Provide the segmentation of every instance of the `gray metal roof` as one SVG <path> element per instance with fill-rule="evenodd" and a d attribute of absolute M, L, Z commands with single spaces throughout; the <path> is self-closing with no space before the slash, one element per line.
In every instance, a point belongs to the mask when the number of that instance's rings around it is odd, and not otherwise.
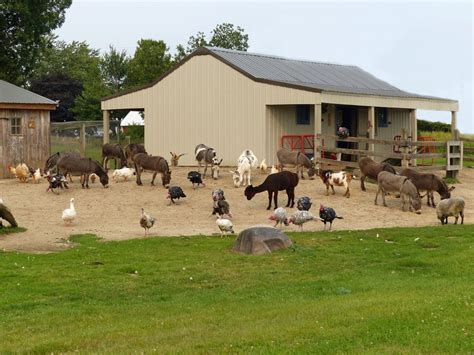
<path fill-rule="evenodd" d="M 0 103 L 30 104 L 42 104 L 55 105 L 58 104 L 54 101 L 42 96 L 22 88 L 2 80 L 0 80 Z"/>
<path fill-rule="evenodd" d="M 378 78 L 356 66 L 289 59 L 281 57 L 210 47 L 205 47 L 211 52 L 238 69 L 257 79 L 294 85 L 325 91 L 370 95 L 397 97 L 406 97 L 445 100 L 440 98 L 415 94 L 404 91 Z"/>

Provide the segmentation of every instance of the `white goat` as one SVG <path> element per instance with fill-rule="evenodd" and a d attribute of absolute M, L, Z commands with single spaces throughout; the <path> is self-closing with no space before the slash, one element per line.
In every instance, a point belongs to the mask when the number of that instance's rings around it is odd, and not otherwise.
<path fill-rule="evenodd" d="M 250 150 L 246 148 L 238 158 L 238 165 L 237 170 L 229 172 L 232 174 L 233 181 L 235 187 L 244 186 L 246 185 L 246 181 L 249 186 L 251 185 L 251 170 L 256 168 L 258 165 L 258 160 L 254 153 Z"/>

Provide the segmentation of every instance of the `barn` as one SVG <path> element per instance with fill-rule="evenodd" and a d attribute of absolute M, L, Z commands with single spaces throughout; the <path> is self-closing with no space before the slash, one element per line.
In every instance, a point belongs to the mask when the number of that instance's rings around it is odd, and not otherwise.
<path fill-rule="evenodd" d="M 235 165 L 237 157 L 243 149 L 251 148 L 260 160 L 264 158 L 271 164 L 276 162 L 275 152 L 281 146 L 289 143 L 293 147 L 292 139 L 311 141 L 309 154 L 318 146 L 331 147 L 341 144 L 331 139 L 319 139 L 320 135 L 334 135 L 340 126 L 348 128 L 351 136 L 392 140 L 404 134 L 415 141 L 417 137 L 416 109 L 447 111 L 451 113 L 453 131 L 456 127 L 458 101 L 410 93 L 401 90 L 355 66 L 290 59 L 274 56 L 217 48 L 203 47 L 196 50 L 157 80 L 137 89 L 120 93 L 103 99 L 101 105 L 103 112 L 104 132 L 109 132 L 109 110 L 139 110 L 144 112 L 145 122 L 145 148 L 152 154 L 165 155 L 170 151 L 187 152 L 182 161 L 183 165 L 195 165 L 193 154 L 195 146 L 200 143 L 204 143 L 216 149 L 226 165 Z M 374 148 L 380 150 L 393 148 L 381 145 Z M 348 143 L 344 148 L 358 148 Z"/>
<path fill-rule="evenodd" d="M 56 109 L 57 103 L 51 100 L 24 89 L 2 80 L 0 80 L 0 178 L 9 177 L 8 169 L 8 165 L 15 165 L 22 162 L 32 167 L 42 167 L 50 152 L 50 111 Z"/>

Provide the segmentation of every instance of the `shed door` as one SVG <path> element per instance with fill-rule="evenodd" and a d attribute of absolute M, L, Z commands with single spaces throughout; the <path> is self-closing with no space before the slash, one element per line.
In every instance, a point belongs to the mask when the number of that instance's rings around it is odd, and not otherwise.
<path fill-rule="evenodd" d="M 10 163 L 15 165 L 19 163 L 24 162 L 24 147 L 23 149 L 24 143 L 23 126 L 22 124 L 23 118 L 19 117 L 14 117 L 9 119 L 9 129 L 8 127 L 10 138 L 10 152 L 9 156 L 11 161 Z"/>

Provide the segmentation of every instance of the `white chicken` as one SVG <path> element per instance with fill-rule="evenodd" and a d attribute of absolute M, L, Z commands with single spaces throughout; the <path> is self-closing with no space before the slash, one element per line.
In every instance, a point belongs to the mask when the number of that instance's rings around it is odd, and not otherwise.
<path fill-rule="evenodd" d="M 33 182 L 38 183 L 40 182 L 41 178 L 41 172 L 39 167 L 33 174 L 32 176 L 33 180 Z"/>
<path fill-rule="evenodd" d="M 126 167 L 123 168 L 115 170 L 112 175 L 112 179 L 117 183 L 120 179 L 123 179 L 125 181 L 126 181 L 131 178 L 135 175 L 135 169 Z"/>
<path fill-rule="evenodd" d="M 142 212 L 140 220 L 140 223 L 141 227 L 145 229 L 145 236 L 147 236 L 147 230 L 151 228 L 155 224 L 156 220 L 155 218 L 146 213 L 145 212 L 143 208 L 142 207 Z"/>
<path fill-rule="evenodd" d="M 235 233 L 233 229 L 233 224 L 231 220 L 219 217 L 216 219 L 216 223 L 219 228 L 221 232 L 221 238 L 225 235 L 226 237 L 228 232 L 229 232 L 233 234 Z"/>
<path fill-rule="evenodd" d="M 303 224 L 309 221 L 318 221 L 321 219 L 318 217 L 316 217 L 312 215 L 309 211 L 301 210 L 303 211 L 297 210 L 293 215 L 288 218 L 288 222 L 299 226 L 299 230 L 302 231 L 303 229 Z"/>
<path fill-rule="evenodd" d="M 268 167 L 265 161 L 265 160 L 264 158 L 259 166 L 259 169 L 261 173 L 266 173 Z"/>
<path fill-rule="evenodd" d="M 70 207 L 62 212 L 62 219 L 66 225 L 71 225 L 74 220 L 75 219 L 77 214 L 75 209 L 74 202 L 74 198 L 71 198 L 70 201 Z"/>
<path fill-rule="evenodd" d="M 277 227 L 279 225 L 281 226 L 283 223 L 286 227 L 287 226 L 289 225 L 287 217 L 287 211 L 282 207 L 278 207 L 278 208 L 274 210 L 273 215 L 269 217 L 269 220 L 274 221 L 276 222 L 274 226 L 275 227 Z"/>
<path fill-rule="evenodd" d="M 273 164 L 271 168 L 270 174 L 274 174 L 279 172 L 279 171 Z"/>

